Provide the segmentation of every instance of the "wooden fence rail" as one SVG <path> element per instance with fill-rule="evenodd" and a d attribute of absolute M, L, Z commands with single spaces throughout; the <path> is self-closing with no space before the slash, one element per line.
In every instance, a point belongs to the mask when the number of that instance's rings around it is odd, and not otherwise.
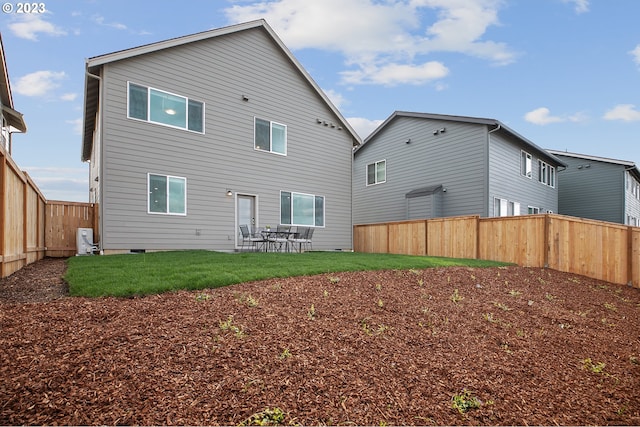
<path fill-rule="evenodd" d="M 7 153 L 2 145 L 0 145 L 0 278 L 5 277 L 27 265 L 48 256 L 61 257 L 73 256 L 76 252 L 75 234 L 78 227 L 87 228 L 94 228 L 94 240 L 98 241 L 97 230 L 98 209 L 96 204 L 69 202 L 47 201 L 36 185 L 26 172 L 22 171 Z"/>
<path fill-rule="evenodd" d="M 619 284 L 627 284 L 640 288 L 640 228 L 605 222 L 577 218 L 553 214 L 489 218 L 473 216 L 354 225 L 354 251 L 359 252 L 387 253 L 495 260 L 513 263 L 528 267 L 546 267 L 561 271 L 574 273 Z"/>

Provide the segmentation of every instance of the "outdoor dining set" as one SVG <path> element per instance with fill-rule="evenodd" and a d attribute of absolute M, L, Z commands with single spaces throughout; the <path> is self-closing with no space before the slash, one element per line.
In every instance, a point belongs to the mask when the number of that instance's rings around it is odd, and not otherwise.
<path fill-rule="evenodd" d="M 268 227 L 252 230 L 249 225 L 240 225 L 240 230 L 242 237 L 242 249 L 246 248 L 253 251 L 276 252 L 300 252 L 312 250 L 312 238 L 315 228 L 300 226 L 295 227 L 284 225 L 279 225 L 274 229 Z"/>

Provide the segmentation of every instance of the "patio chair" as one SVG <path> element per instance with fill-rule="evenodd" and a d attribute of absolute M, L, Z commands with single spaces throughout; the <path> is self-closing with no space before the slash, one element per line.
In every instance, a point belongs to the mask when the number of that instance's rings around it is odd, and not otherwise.
<path fill-rule="evenodd" d="M 311 227 L 309 230 L 307 235 L 306 240 L 303 244 L 305 248 L 305 250 L 313 250 L 312 243 L 312 238 L 315 228 Z"/>
<path fill-rule="evenodd" d="M 291 234 L 289 238 L 290 247 L 295 248 L 298 244 L 298 252 L 302 252 L 302 247 L 306 244 L 310 227 L 298 227 L 295 234 Z"/>
<path fill-rule="evenodd" d="M 273 248 L 277 247 L 276 251 L 282 251 L 283 247 L 285 251 L 289 251 L 289 238 L 291 226 L 282 225 L 278 225 L 274 237 L 269 240 Z"/>
<path fill-rule="evenodd" d="M 242 236 L 242 242 L 241 249 L 247 246 L 252 247 L 254 251 L 257 251 L 259 243 L 264 243 L 264 239 L 261 237 L 256 237 L 250 233 L 248 225 L 239 225 Z"/>

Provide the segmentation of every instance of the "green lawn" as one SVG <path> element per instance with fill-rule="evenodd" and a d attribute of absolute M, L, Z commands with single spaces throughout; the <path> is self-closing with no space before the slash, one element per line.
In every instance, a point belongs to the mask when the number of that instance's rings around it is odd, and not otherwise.
<path fill-rule="evenodd" d="M 69 283 L 71 295 L 88 297 L 147 295 L 182 289 L 190 290 L 219 287 L 239 283 L 270 278 L 309 275 L 333 272 L 390 269 L 415 269 L 450 266 L 491 267 L 506 264 L 490 261 L 382 254 L 373 254 L 342 252 L 313 252 L 298 254 L 276 253 L 224 253 L 208 251 L 178 251 L 119 255 L 74 257 L 69 259 L 65 280 Z"/>

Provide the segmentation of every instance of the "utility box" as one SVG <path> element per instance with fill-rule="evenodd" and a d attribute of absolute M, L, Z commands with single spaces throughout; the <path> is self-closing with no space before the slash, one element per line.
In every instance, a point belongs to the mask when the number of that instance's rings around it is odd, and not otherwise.
<path fill-rule="evenodd" d="M 77 255 L 92 255 L 96 247 L 93 242 L 93 228 L 78 228 L 77 231 L 76 245 L 77 247 Z"/>

